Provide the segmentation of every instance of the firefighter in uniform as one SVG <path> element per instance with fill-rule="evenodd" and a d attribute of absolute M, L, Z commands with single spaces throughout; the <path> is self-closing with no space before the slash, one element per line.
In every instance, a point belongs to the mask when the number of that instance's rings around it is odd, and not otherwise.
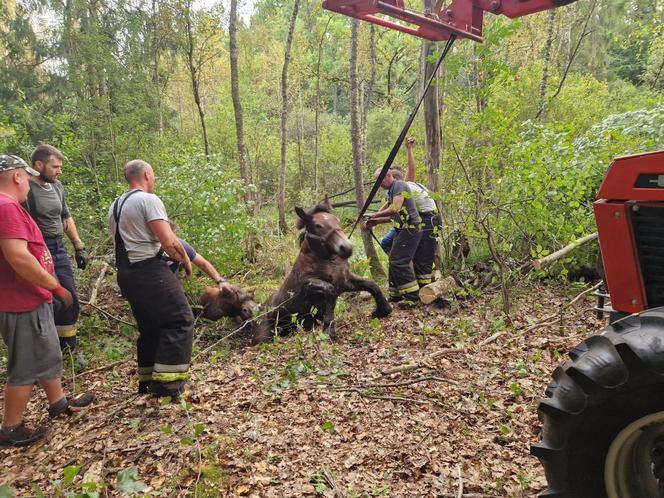
<path fill-rule="evenodd" d="M 395 179 L 391 171 L 388 171 L 380 186 L 388 191 L 388 200 L 379 211 L 367 217 L 363 223 L 367 229 L 382 223 L 388 223 L 393 221 L 399 226 L 393 241 L 391 250 L 389 254 L 389 286 L 390 300 L 395 301 L 404 300 L 417 303 L 419 286 L 412 267 L 413 259 L 420 243 L 422 235 L 420 228 L 421 220 L 410 188 L 405 181 Z M 381 169 L 377 169 L 374 175 L 376 179 L 380 176 Z"/>
<path fill-rule="evenodd" d="M 139 329 L 137 352 L 139 382 L 138 389 L 140 394 L 150 393 L 155 396 L 178 396 L 183 391 L 191 360 L 194 318 L 177 278 L 162 256 L 165 251 L 171 259 L 180 262 L 187 275 L 191 275 L 191 263 L 183 247 L 169 225 L 165 208 L 161 200 L 154 194 L 155 176 L 152 168 L 146 161 L 132 160 L 126 164 L 123 172 L 130 188 L 113 202 L 108 212 L 109 228 L 114 240 L 118 283 L 124 297 L 128 300 Z"/>
<path fill-rule="evenodd" d="M 70 292 L 73 298 L 73 306 L 65 307 L 58 301 L 54 302 L 54 318 L 62 351 L 68 348 L 74 351 L 77 341 L 77 324 L 80 308 L 73 272 L 63 240 L 64 233 L 69 238 L 75 250 L 75 260 L 79 269 L 83 269 L 87 266 L 88 255 L 84 245 L 79 236 L 76 225 L 69 211 L 65 198 L 65 191 L 63 186 L 58 180 L 62 170 L 63 154 L 56 148 L 50 145 L 42 144 L 35 148 L 31 156 L 32 167 L 39 172 L 39 176 L 31 178 L 29 193 L 24 205 L 41 231 L 47 246 L 52 255 L 56 276 L 60 284 Z"/>
<path fill-rule="evenodd" d="M 415 181 L 415 163 L 413 152 L 414 139 L 410 137 L 405 141 L 407 152 L 407 171 L 406 180 L 411 190 L 421 221 L 422 238 L 413 259 L 416 278 L 420 287 L 432 283 L 433 279 L 433 266 L 435 255 L 438 235 L 442 227 L 441 219 L 435 201 L 430 196 L 427 188 Z"/>

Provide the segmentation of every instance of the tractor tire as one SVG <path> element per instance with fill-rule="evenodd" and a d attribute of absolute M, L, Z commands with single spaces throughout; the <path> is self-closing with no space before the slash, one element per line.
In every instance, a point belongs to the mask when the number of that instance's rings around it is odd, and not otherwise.
<path fill-rule="evenodd" d="M 664 306 L 627 317 L 608 326 L 604 331 L 583 341 L 569 353 L 571 360 L 556 369 L 546 391 L 548 398 L 540 401 L 538 415 L 543 425 L 540 442 L 531 447 L 531 453 L 541 460 L 549 487 L 539 496 L 566 498 L 651 498 L 664 497 Z"/>

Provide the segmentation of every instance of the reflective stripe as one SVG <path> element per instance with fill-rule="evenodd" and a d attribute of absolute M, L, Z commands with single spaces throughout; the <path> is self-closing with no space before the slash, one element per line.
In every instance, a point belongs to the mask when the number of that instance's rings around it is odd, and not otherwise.
<path fill-rule="evenodd" d="M 159 382 L 170 382 L 180 380 L 185 380 L 190 376 L 186 373 L 174 373 L 158 372 L 154 372 L 152 376 L 152 381 Z"/>
<path fill-rule="evenodd" d="M 425 279 L 419 279 L 418 277 L 418 284 L 421 285 L 427 285 L 433 282 L 431 278 Z"/>
<path fill-rule="evenodd" d="M 72 337 L 76 337 L 77 333 L 77 328 L 70 325 L 66 325 L 68 326 L 56 326 L 56 329 L 59 337 L 65 338 Z"/>
<path fill-rule="evenodd" d="M 432 273 L 428 273 L 430 274 L 416 274 L 416 277 L 418 280 L 423 279 L 431 279 L 432 277 Z"/>
<path fill-rule="evenodd" d="M 417 282 L 414 282 L 403 288 L 402 287 L 396 288 L 391 287 L 388 289 L 389 295 L 393 297 L 397 297 L 412 293 L 416 293 L 419 291 L 420 287 Z"/>
<path fill-rule="evenodd" d="M 417 287 L 417 282 L 415 281 L 411 281 L 413 282 L 408 282 L 408 283 L 397 286 L 397 289 L 401 291 L 410 288 Z"/>
<path fill-rule="evenodd" d="M 167 373 L 175 372 L 180 373 L 189 371 L 189 364 L 170 365 L 155 363 L 154 366 L 154 372 L 158 372 Z"/>
<path fill-rule="evenodd" d="M 138 376 L 139 381 L 143 382 L 144 381 L 149 381 L 153 379 L 153 376 L 151 372 L 143 374 L 139 373 Z"/>

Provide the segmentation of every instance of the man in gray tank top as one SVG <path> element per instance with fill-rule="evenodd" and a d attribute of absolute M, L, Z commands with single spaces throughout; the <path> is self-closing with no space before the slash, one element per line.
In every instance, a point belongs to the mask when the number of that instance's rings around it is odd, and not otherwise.
<path fill-rule="evenodd" d="M 146 161 L 134 160 L 125 164 L 124 173 L 130 189 L 112 203 L 108 215 L 109 228 L 115 244 L 115 262 L 117 269 L 117 280 L 123 295 L 129 302 L 139 330 L 137 345 L 138 377 L 138 392 L 161 396 L 177 396 L 183 391 L 191 360 L 194 320 L 191 310 L 177 278 L 162 257 L 164 251 L 184 267 L 187 275 L 191 275 L 191 263 L 186 252 L 169 225 L 165 208 L 161 200 L 154 194 L 155 178 L 152 168 Z"/>
<path fill-rule="evenodd" d="M 62 351 L 75 348 L 77 341 L 77 324 L 80 308 L 73 272 L 67 251 L 63 240 L 65 233 L 75 249 L 75 259 L 79 269 L 84 269 L 87 264 L 88 256 L 85 246 L 81 240 L 65 199 L 65 189 L 58 179 L 62 171 L 63 155 L 58 149 L 50 145 L 42 144 L 35 148 L 31 156 L 32 167 L 40 173 L 39 177 L 31 178 L 30 191 L 24 206 L 37 224 L 52 255 L 57 279 L 63 287 L 69 291 L 74 299 L 71 307 L 66 308 L 54 302 L 54 317 Z"/>

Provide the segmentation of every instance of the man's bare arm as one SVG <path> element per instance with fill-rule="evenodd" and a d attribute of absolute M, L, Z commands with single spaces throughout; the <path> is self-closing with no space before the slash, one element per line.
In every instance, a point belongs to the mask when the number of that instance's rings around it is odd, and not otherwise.
<path fill-rule="evenodd" d="M 414 139 L 411 137 L 406 138 L 407 160 L 407 168 L 406 181 L 415 182 L 415 162 L 413 152 Z"/>
<path fill-rule="evenodd" d="M 43 268 L 35 257 L 30 252 L 28 248 L 27 241 L 22 239 L 0 239 L 0 248 L 7 262 L 20 277 L 32 284 L 52 291 L 60 286 L 56 278 Z"/>
<path fill-rule="evenodd" d="M 69 217 L 70 218 L 65 219 L 63 223 L 64 231 L 67 236 L 70 240 L 75 249 L 80 249 L 84 248 L 84 245 L 80 238 L 76 225 L 73 218 Z"/>
<path fill-rule="evenodd" d="M 181 263 L 184 268 L 187 275 L 191 275 L 192 269 L 190 260 L 185 250 L 166 220 L 151 220 L 148 224 L 152 232 L 158 239 L 163 249 L 168 255 L 172 259 Z"/>
<path fill-rule="evenodd" d="M 376 218 L 391 217 L 399 213 L 403 205 L 404 201 L 404 196 L 401 194 L 394 196 L 392 204 L 381 210 L 372 215 L 372 218 Z"/>

